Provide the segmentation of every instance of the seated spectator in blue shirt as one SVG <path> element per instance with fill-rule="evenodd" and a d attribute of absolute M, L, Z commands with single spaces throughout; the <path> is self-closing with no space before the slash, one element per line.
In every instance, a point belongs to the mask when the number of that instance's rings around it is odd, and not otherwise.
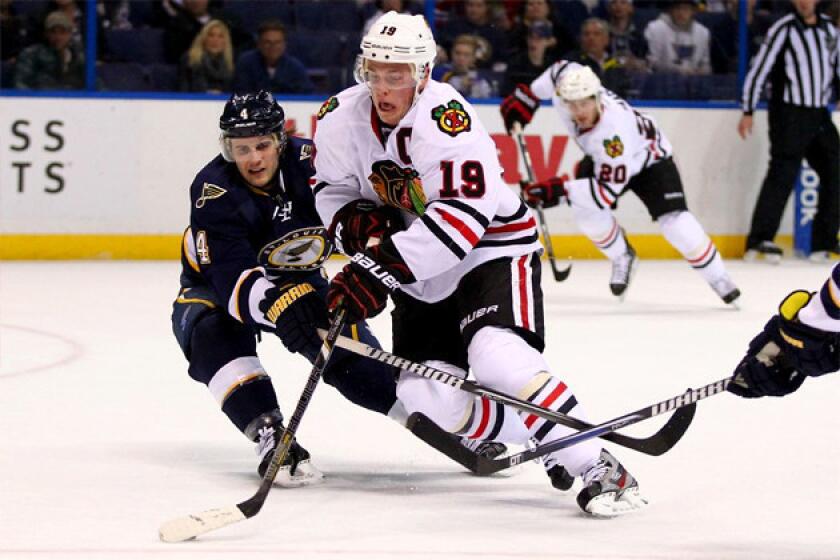
<path fill-rule="evenodd" d="M 445 47 L 451 48 L 454 38 L 463 35 L 472 35 L 477 37 L 480 42 L 477 54 L 477 66 L 482 68 L 492 66 L 493 63 L 505 61 L 507 52 L 506 37 L 505 32 L 495 24 L 487 0 L 465 0 L 463 5 L 464 13 L 464 18 L 456 17 L 440 29 L 441 41 Z"/>
<path fill-rule="evenodd" d="M 473 35 L 461 35 L 454 40 L 451 53 L 452 64 L 442 65 L 440 81 L 448 83 L 464 96 L 471 98 L 487 98 L 493 96 L 493 89 L 488 80 L 475 69 L 476 57 L 479 42 Z"/>
<path fill-rule="evenodd" d="M 232 43 L 229 31 L 225 23 L 219 20 L 210 20 L 199 33 L 193 41 L 192 45 L 182 58 L 179 70 L 179 86 L 181 91 L 212 93 L 217 94 L 230 91 L 232 82 L 234 68 Z"/>
<path fill-rule="evenodd" d="M 301 61 L 286 53 L 286 28 L 281 22 L 269 21 L 261 24 L 258 29 L 257 49 L 247 51 L 240 56 L 236 64 L 233 88 L 236 93 L 258 92 L 260 90 L 266 90 L 275 93 L 287 93 L 304 94 L 313 92 L 313 86 Z"/>

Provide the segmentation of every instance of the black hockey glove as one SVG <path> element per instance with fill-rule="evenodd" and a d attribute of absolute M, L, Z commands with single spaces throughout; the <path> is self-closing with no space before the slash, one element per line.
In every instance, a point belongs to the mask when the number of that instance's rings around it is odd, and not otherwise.
<path fill-rule="evenodd" d="M 317 332 L 317 328 L 328 328 L 329 324 L 326 305 L 324 301 L 311 284 L 306 283 L 288 283 L 276 288 L 271 288 L 266 293 L 266 297 L 259 303 L 259 308 L 265 315 L 266 319 L 275 325 L 275 332 L 285 347 L 291 352 L 295 353 L 302 352 L 308 348 L 320 348 L 322 341 Z"/>
<path fill-rule="evenodd" d="M 365 250 L 370 239 L 377 238 L 384 241 L 390 236 L 404 228 L 402 217 L 397 209 L 386 206 L 378 206 L 373 201 L 362 199 L 349 202 L 337 212 L 329 229 L 329 233 L 339 250 L 346 255 L 352 255 Z"/>
<path fill-rule="evenodd" d="M 526 183 L 521 184 L 523 199 L 529 207 L 535 207 L 541 204 L 545 208 L 550 208 L 558 205 L 566 194 L 563 178 L 554 177 L 544 181 L 530 184 Z"/>
<path fill-rule="evenodd" d="M 332 279 L 327 296 L 327 307 L 332 312 L 343 302 L 349 322 L 356 322 L 379 314 L 386 306 L 388 295 L 400 288 L 401 284 L 414 282 L 415 278 L 391 241 L 386 241 L 352 256 L 350 263 Z"/>
<path fill-rule="evenodd" d="M 505 127 L 508 133 L 511 134 L 515 123 L 519 123 L 523 128 L 530 123 L 533 118 L 534 114 L 540 105 L 540 101 L 538 97 L 534 95 L 529 86 L 525 84 L 518 84 L 513 92 L 502 101 L 500 108 Z"/>
<path fill-rule="evenodd" d="M 730 385 L 730 391 L 740 396 L 751 398 L 766 396 L 782 396 L 797 390 L 808 376 L 818 376 L 840 370 L 840 334 L 823 331 L 799 322 L 798 313 L 810 300 L 813 294 L 801 290 L 790 293 L 781 303 L 778 314 L 770 319 L 761 333 L 751 341 L 747 354 L 736 369 L 740 376 L 736 383 Z"/>

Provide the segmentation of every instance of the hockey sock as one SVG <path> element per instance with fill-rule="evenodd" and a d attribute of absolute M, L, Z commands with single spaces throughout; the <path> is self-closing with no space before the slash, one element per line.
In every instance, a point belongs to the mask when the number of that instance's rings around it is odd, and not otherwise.
<path fill-rule="evenodd" d="M 523 428 L 523 424 L 515 411 L 499 403 L 491 401 L 485 398 L 475 398 L 468 409 L 462 422 L 456 431 L 457 434 L 474 440 L 489 440 L 524 445 L 528 442 L 530 434 Z"/>
<path fill-rule="evenodd" d="M 468 359 L 478 381 L 485 385 L 548 409 L 571 415 L 582 420 L 586 420 L 583 412 L 571 390 L 562 382 L 548 373 L 548 366 L 542 354 L 513 331 L 498 327 L 484 327 L 475 334 L 468 348 Z M 601 447 L 596 441 L 590 440 L 549 455 L 544 465 L 548 468 L 556 464 L 563 464 L 572 475 L 579 475 L 584 467 L 599 455 Z M 574 429 L 552 423 L 526 412 L 517 412 L 517 417 L 525 437 L 538 443 L 546 443 L 576 432 Z M 487 423 L 499 416 L 493 413 L 494 404 L 487 402 Z M 511 420 L 512 413 L 504 416 L 505 428 Z M 473 419 L 472 427 L 478 423 Z M 486 409 L 482 402 L 481 409 Z"/>
<path fill-rule="evenodd" d="M 627 252 L 627 246 L 620 226 L 610 210 L 606 209 L 598 210 L 573 206 L 574 213 L 576 221 L 581 230 L 609 260 L 614 260 L 623 255 Z"/>
<path fill-rule="evenodd" d="M 658 222 L 666 239 L 679 251 L 693 268 L 710 284 L 726 274 L 723 262 L 715 246 L 693 214 L 686 211 L 678 211 L 669 213 L 659 217 Z"/>
<path fill-rule="evenodd" d="M 540 372 L 519 393 L 518 398 L 530 401 L 539 406 L 581 419 L 586 418 L 573 393 L 562 381 L 546 372 Z M 591 439 L 551 454 L 543 460 L 546 470 L 557 464 L 563 465 L 570 474 L 578 477 L 600 452 L 601 446 L 596 440 Z M 541 444 L 550 442 L 576 432 L 574 429 L 551 422 L 530 413 L 521 412 L 522 421 L 535 443 Z"/>

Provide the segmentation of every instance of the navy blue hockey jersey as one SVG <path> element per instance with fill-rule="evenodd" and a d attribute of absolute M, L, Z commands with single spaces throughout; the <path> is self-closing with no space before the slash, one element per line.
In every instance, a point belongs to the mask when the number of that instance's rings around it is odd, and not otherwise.
<path fill-rule="evenodd" d="M 326 281 L 321 267 L 333 249 L 316 210 L 309 180 L 314 173 L 312 142 L 291 136 L 281 156 L 278 174 L 270 189 L 262 190 L 252 187 L 240 176 L 235 163 L 228 162 L 220 155 L 207 164 L 196 176 L 191 186 L 191 208 L 190 227 L 185 231 L 182 242 L 182 287 L 209 286 L 214 290 L 220 303 L 227 306 L 228 313 L 240 322 L 254 326 L 273 327 L 265 318 L 258 306 L 268 288 L 289 282 L 310 282 L 317 288 L 324 288 Z"/>

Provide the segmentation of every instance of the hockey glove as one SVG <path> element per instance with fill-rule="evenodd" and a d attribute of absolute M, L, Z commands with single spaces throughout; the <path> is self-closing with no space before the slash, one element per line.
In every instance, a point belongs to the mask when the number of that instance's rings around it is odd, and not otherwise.
<path fill-rule="evenodd" d="M 327 296 L 327 307 L 332 313 L 343 302 L 349 322 L 357 322 L 376 315 L 385 308 L 389 294 L 399 289 L 401 284 L 414 282 L 415 278 L 390 240 L 353 255 L 350 263 L 344 267 L 342 271 L 334 277 L 330 285 Z"/>
<path fill-rule="evenodd" d="M 502 101 L 500 108 L 505 127 L 509 135 L 512 131 L 515 123 L 519 123 L 523 128 L 530 123 L 533 118 L 534 114 L 540 105 L 540 100 L 533 93 L 528 85 L 524 84 L 518 84 L 513 92 Z"/>
<path fill-rule="evenodd" d="M 378 206 L 372 200 L 358 199 L 347 204 L 336 213 L 328 232 L 342 253 L 351 256 L 356 253 L 364 251 L 371 238 L 387 239 L 391 235 L 403 229 L 403 220 L 398 210 L 387 206 Z"/>
<path fill-rule="evenodd" d="M 730 391 L 744 397 L 781 396 L 797 390 L 807 376 L 819 376 L 840 369 L 840 337 L 837 333 L 824 331 L 799 322 L 798 313 L 810 300 L 813 294 L 801 290 L 790 293 L 781 303 L 778 314 L 770 319 L 760 334 L 751 341 L 747 355 L 735 371 L 741 374 L 741 383 L 730 384 Z"/>
<path fill-rule="evenodd" d="M 275 327 L 275 333 L 290 352 L 297 353 L 321 346 L 322 341 L 317 332 L 318 328 L 329 328 L 326 304 L 311 284 L 305 283 L 288 283 L 276 288 L 269 289 L 266 293 L 266 297 L 260 302 L 259 307 L 266 317 Z"/>
<path fill-rule="evenodd" d="M 558 205 L 559 203 L 566 195 L 563 178 L 554 177 L 545 181 L 529 184 L 524 182 L 521 186 L 522 190 L 522 196 L 527 205 L 531 207 L 535 207 L 541 204 L 545 208 L 550 208 Z"/>

